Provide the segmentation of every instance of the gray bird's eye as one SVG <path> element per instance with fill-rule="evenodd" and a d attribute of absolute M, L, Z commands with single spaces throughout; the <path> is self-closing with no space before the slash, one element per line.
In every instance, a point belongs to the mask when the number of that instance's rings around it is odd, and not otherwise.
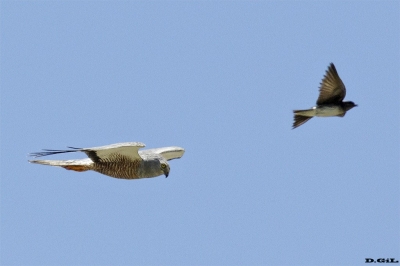
<path fill-rule="evenodd" d="M 166 168 L 166 164 L 162 163 L 161 166 L 162 169 Z"/>

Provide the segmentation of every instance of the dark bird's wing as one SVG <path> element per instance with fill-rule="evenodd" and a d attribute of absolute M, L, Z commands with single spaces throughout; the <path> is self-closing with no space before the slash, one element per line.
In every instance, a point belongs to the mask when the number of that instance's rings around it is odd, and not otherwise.
<path fill-rule="evenodd" d="M 317 101 L 317 105 L 330 104 L 335 104 L 343 101 L 346 94 L 345 86 L 339 76 L 335 67 L 333 63 L 331 63 L 320 85 L 320 90 L 319 88 L 320 93 Z"/>
<path fill-rule="evenodd" d="M 132 160 L 140 160 L 142 159 L 138 153 L 139 149 L 146 146 L 142 143 L 138 142 L 128 142 L 124 143 L 120 143 L 103 146 L 90 148 L 80 148 L 68 147 L 72 150 L 45 150 L 42 152 L 31 153 L 30 156 L 39 157 L 57 154 L 63 153 L 76 152 L 85 152 L 90 159 L 94 162 L 98 162 L 102 160 L 107 160 L 110 156 L 120 155 L 124 156 Z"/>

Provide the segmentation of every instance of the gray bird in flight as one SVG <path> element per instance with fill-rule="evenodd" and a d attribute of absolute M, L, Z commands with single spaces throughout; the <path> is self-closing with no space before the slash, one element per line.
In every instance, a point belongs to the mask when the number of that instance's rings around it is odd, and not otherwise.
<path fill-rule="evenodd" d="M 71 150 L 44 150 L 40 152 L 31 153 L 30 156 L 39 157 L 57 154 L 75 152 L 84 152 L 89 158 L 84 159 L 66 160 L 31 160 L 28 162 L 39 164 L 62 167 L 68 170 L 72 170 L 80 172 L 90 170 L 98 172 L 108 176 L 124 179 L 132 179 L 149 178 L 164 175 L 168 177 L 170 171 L 170 167 L 167 161 L 180 158 L 183 156 L 185 149 L 178 147 L 167 147 L 143 150 L 138 150 L 146 146 L 142 143 L 138 142 L 126 142 L 97 147 L 87 148 L 79 148 L 67 147 Z"/>
<path fill-rule="evenodd" d="M 346 89 L 344 84 L 340 78 L 335 67 L 333 63 L 331 63 L 320 85 L 319 93 L 320 93 L 316 103 L 318 105 L 310 109 L 304 110 L 294 110 L 294 116 L 293 129 L 296 128 L 305 123 L 313 117 L 315 116 L 322 117 L 329 117 L 333 116 L 344 117 L 347 111 L 358 105 L 355 105 L 352 101 L 342 102 L 346 94 Z"/>

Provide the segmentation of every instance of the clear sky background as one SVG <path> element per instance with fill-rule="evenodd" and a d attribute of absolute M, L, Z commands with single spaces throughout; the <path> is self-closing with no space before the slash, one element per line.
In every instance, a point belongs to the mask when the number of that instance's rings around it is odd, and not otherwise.
<path fill-rule="evenodd" d="M 365 258 L 400 258 L 399 198 L 400 126 L 399 88 L 400 50 L 400 5 L 398 1 L 234 1 L 168 1 L 1 1 L 1 265 L 92 265 L 96 264 L 167 265 L 365 265 Z M 80 173 L 53 167 L 29 164 L 27 154 L 45 148 L 88 147 L 140 140 L 149 148 L 179 145 L 187 150 L 181 159 L 171 161 L 171 176 L 137 180 L 118 180 L 92 171 Z M 346 99 L 359 104 L 343 118 L 314 118 L 295 130 L 291 129 L 293 118 L 292 110 L 313 107 L 317 98 L 319 84 L 330 62 L 334 63 L 347 89 Z M 47 158 L 85 158 L 84 154 L 70 154 Z"/>

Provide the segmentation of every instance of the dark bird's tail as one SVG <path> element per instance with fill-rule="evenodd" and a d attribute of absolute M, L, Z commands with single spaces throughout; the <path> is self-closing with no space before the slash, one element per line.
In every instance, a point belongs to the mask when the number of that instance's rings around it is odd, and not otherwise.
<path fill-rule="evenodd" d="M 312 117 L 308 116 L 304 116 L 296 113 L 297 112 L 295 109 L 294 114 L 294 120 L 293 124 L 292 129 L 294 129 L 300 126 L 305 123 L 313 117 L 311 116 Z"/>

